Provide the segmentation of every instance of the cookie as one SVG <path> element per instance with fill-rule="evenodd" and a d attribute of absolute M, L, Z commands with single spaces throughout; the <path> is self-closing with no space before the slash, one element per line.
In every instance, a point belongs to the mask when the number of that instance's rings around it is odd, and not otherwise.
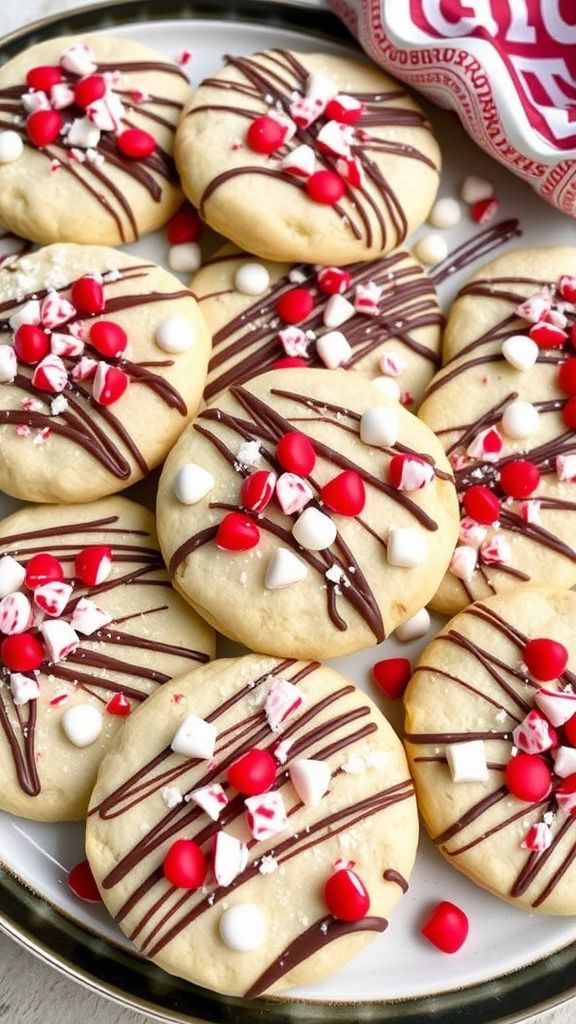
<path fill-rule="evenodd" d="M 346 269 L 257 262 L 248 254 L 228 245 L 209 259 L 192 279 L 191 288 L 213 334 L 213 349 L 204 396 L 209 403 L 232 384 L 238 384 L 286 359 L 310 366 L 335 368 L 341 365 L 370 378 L 381 378 L 383 385 L 414 412 L 439 362 L 441 318 L 434 285 L 407 251 L 399 250 L 369 263 L 353 264 Z"/>
<path fill-rule="evenodd" d="M 190 292 L 173 276 L 154 264 L 105 247 L 64 244 L 47 247 L 10 263 L 0 274 L 0 488 L 23 500 L 61 502 L 92 500 L 119 490 L 146 475 L 164 457 L 198 407 L 204 384 L 210 343 L 206 325 Z"/>
<path fill-rule="evenodd" d="M 445 341 L 446 364 L 430 384 L 419 414 L 440 439 L 453 466 L 461 507 L 460 537 L 449 569 L 432 606 L 451 615 L 471 601 L 527 583 L 571 587 L 576 581 L 576 548 L 574 542 L 576 522 L 576 361 L 573 356 L 576 286 L 576 248 L 514 250 L 482 267 L 462 290 L 449 315 Z"/>
<path fill-rule="evenodd" d="M 252 55 L 228 57 L 224 70 L 202 82 L 186 105 L 176 136 L 175 156 L 185 192 L 211 226 L 244 249 L 265 259 L 340 265 L 378 257 L 397 247 L 426 217 L 438 189 L 439 151 L 424 113 L 399 85 L 376 67 L 346 57 L 275 50 Z"/>
<path fill-rule="evenodd" d="M 396 402 L 386 401 L 370 380 L 338 370 L 286 369 L 264 374 L 236 387 L 202 412 L 173 449 L 163 469 L 158 492 L 159 539 L 175 586 L 209 623 L 223 633 L 253 649 L 289 657 L 332 658 L 377 644 L 430 600 L 445 570 L 457 532 L 457 502 L 452 478 L 440 444 L 423 424 Z"/>
<path fill-rule="evenodd" d="M 95 36 L 54 38 L 35 45 L 4 65 L 0 72 L 0 220 L 13 232 L 40 243 L 70 242 L 112 245 L 129 242 L 165 223 L 183 199 L 172 155 L 175 128 L 191 89 L 183 70 L 146 46 L 119 37 Z"/>
<path fill-rule="evenodd" d="M 318 664 L 251 655 L 214 662 L 165 686 L 131 718 L 101 766 L 87 821 L 87 855 L 106 906 L 139 950 L 169 972 L 217 991 L 248 997 L 306 983 L 339 967 L 387 927 L 387 915 L 406 890 L 416 851 L 418 825 L 413 790 L 400 740 L 372 702 L 339 674 Z"/>
<path fill-rule="evenodd" d="M 154 517 L 148 510 L 124 498 L 114 497 L 87 505 L 25 507 L 0 523 L 0 664 L 3 680 L 0 696 L 0 807 L 21 816 L 50 821 L 81 819 L 85 813 L 100 761 L 128 715 L 162 683 L 205 662 L 214 655 L 214 633 L 170 588 L 156 538 Z"/>
<path fill-rule="evenodd" d="M 576 646 L 573 626 L 576 613 L 576 595 L 571 591 L 519 588 L 471 605 L 448 624 L 422 654 L 405 695 L 406 715 L 406 748 L 415 782 L 420 811 L 433 841 L 450 864 L 499 897 L 528 910 L 563 915 L 576 914 L 576 868 L 574 861 L 576 765 Z"/>

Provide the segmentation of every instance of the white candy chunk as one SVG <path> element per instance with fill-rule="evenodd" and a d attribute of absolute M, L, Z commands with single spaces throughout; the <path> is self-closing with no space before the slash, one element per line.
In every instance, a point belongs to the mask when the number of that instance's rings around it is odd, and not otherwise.
<path fill-rule="evenodd" d="M 296 147 L 282 159 L 280 166 L 282 170 L 297 177 L 307 178 L 314 172 L 316 160 L 314 151 L 312 147 L 308 145 L 303 144 Z"/>
<path fill-rule="evenodd" d="M 16 375 L 18 367 L 16 354 L 13 348 L 9 345 L 4 344 L 0 346 L 0 383 L 11 383 L 14 379 Z"/>
<path fill-rule="evenodd" d="M 266 936 L 266 923 L 260 907 L 253 903 L 246 902 L 236 904 L 224 911 L 219 923 L 219 934 L 224 944 L 234 951 L 247 952 L 257 949 L 264 943 Z"/>
<path fill-rule="evenodd" d="M 535 341 L 527 336 L 521 335 L 514 335 L 504 340 L 501 347 L 502 354 L 507 362 L 516 369 L 526 372 L 534 366 L 538 356 L 539 348 Z"/>
<path fill-rule="evenodd" d="M 174 786 L 167 786 L 161 788 L 161 796 L 164 802 L 169 809 L 172 809 L 182 803 L 184 798 L 180 790 Z"/>
<path fill-rule="evenodd" d="M 539 422 L 539 413 L 536 407 L 530 403 L 521 399 L 511 402 L 505 409 L 501 420 L 502 429 L 508 438 L 520 440 L 525 439 L 531 436 L 538 430 Z"/>
<path fill-rule="evenodd" d="M 240 265 L 235 274 L 234 279 L 234 286 L 236 290 L 243 294 L 250 296 L 255 296 L 264 293 L 270 286 L 270 274 L 267 268 L 261 263 L 254 261 L 249 261 Z"/>
<path fill-rule="evenodd" d="M 461 208 L 459 202 L 455 199 L 451 197 L 442 197 L 435 202 L 428 217 L 429 222 L 435 227 L 442 230 L 451 228 L 457 225 L 461 219 Z"/>
<path fill-rule="evenodd" d="M 494 190 L 493 184 L 486 178 L 473 174 L 468 176 L 463 180 L 460 191 L 461 197 L 465 203 L 471 205 L 481 200 L 492 197 Z"/>
<path fill-rule="evenodd" d="M 561 746 L 551 752 L 554 759 L 554 768 L 555 774 L 562 778 L 565 778 L 576 773 L 576 748 L 567 746 Z"/>
<path fill-rule="evenodd" d="M 380 356 L 379 363 L 380 368 L 384 376 L 397 377 L 401 376 L 405 371 L 407 367 L 407 362 L 401 354 L 391 349 L 389 349 Z"/>
<path fill-rule="evenodd" d="M 252 469 L 257 467 L 262 461 L 262 454 L 260 444 L 257 440 L 243 440 L 236 453 L 236 461 L 239 467 L 246 469 Z"/>
<path fill-rule="evenodd" d="M 38 683 L 35 678 L 19 673 L 10 673 L 10 687 L 14 704 L 20 706 L 28 703 L 29 701 L 37 699 L 40 691 Z"/>
<path fill-rule="evenodd" d="M 71 625 L 78 632 L 84 635 L 91 635 L 104 626 L 108 624 L 112 621 L 112 616 L 107 612 L 92 601 L 92 600 L 83 597 L 79 600 L 74 609 L 71 618 Z"/>
<path fill-rule="evenodd" d="M 0 164 L 12 163 L 21 157 L 24 149 L 24 145 L 21 137 L 16 131 L 10 130 L 5 130 L 0 132 Z"/>
<path fill-rule="evenodd" d="M 247 864 L 249 855 L 248 847 L 235 836 L 220 830 L 214 837 L 212 852 L 213 856 L 212 860 L 214 873 L 218 886 L 228 886 L 243 871 Z"/>
<path fill-rule="evenodd" d="M 474 548 L 478 549 L 485 540 L 487 536 L 487 527 L 477 522 L 471 517 L 466 516 L 461 520 L 459 528 L 459 539 L 464 545 L 468 545 Z"/>
<path fill-rule="evenodd" d="M 399 402 L 401 398 L 401 390 L 397 381 L 389 376 L 383 375 L 372 378 L 372 384 L 376 386 L 383 396 L 391 400 L 397 402 Z"/>
<path fill-rule="evenodd" d="M 222 811 L 229 801 L 225 791 L 221 784 L 217 783 L 190 792 L 190 798 L 204 810 L 212 820 L 217 821 Z"/>
<path fill-rule="evenodd" d="M 66 144 L 69 146 L 78 147 L 82 149 L 96 148 L 100 140 L 100 130 L 87 116 L 73 120 L 66 134 Z"/>
<path fill-rule="evenodd" d="M 273 753 L 277 761 L 281 764 L 285 764 L 288 758 L 289 752 L 294 742 L 294 737 L 289 737 L 278 742 L 274 748 Z"/>
<path fill-rule="evenodd" d="M 119 132 L 122 128 L 122 124 L 125 112 L 121 101 L 118 95 L 111 90 L 109 88 L 104 96 L 90 104 L 87 108 L 87 114 L 90 120 L 102 131 L 112 131 Z"/>
<path fill-rule="evenodd" d="M 61 619 L 54 619 L 42 623 L 39 627 L 45 642 L 48 652 L 50 661 L 57 663 L 63 660 L 66 656 L 74 651 L 81 640 L 78 635 L 69 623 Z"/>
<path fill-rule="evenodd" d="M 168 264 L 173 271 L 184 273 L 193 273 L 198 270 L 201 265 L 202 259 L 200 247 L 197 242 L 186 242 L 173 245 L 168 249 Z"/>
<path fill-rule="evenodd" d="M 370 408 L 363 413 L 360 422 L 360 437 L 363 443 L 379 447 L 391 447 L 397 442 L 400 432 L 400 422 L 396 410 L 384 405 L 378 405 Z"/>
<path fill-rule="evenodd" d="M 26 568 L 10 555 L 5 555 L 0 558 L 0 599 L 19 590 L 23 586 L 26 574 Z"/>
<path fill-rule="evenodd" d="M 306 577 L 308 569 L 304 562 L 296 556 L 288 549 L 280 547 L 273 554 L 267 566 L 265 577 L 265 587 L 270 590 L 282 589 L 297 583 Z"/>
<path fill-rule="evenodd" d="M 325 761 L 310 759 L 298 759 L 290 764 L 289 773 L 292 784 L 302 802 L 307 806 L 318 806 L 329 787 L 331 779 L 331 771 L 329 766 Z"/>
<path fill-rule="evenodd" d="M 278 732 L 283 722 L 294 715 L 303 703 L 303 698 L 297 687 L 287 680 L 280 678 L 272 687 L 266 697 L 264 708 L 268 724 L 272 731 Z"/>
<path fill-rule="evenodd" d="M 35 299 L 30 299 L 25 303 L 13 314 L 9 317 L 8 324 L 14 332 L 23 324 L 29 324 L 38 325 L 40 322 L 40 302 Z"/>
<path fill-rule="evenodd" d="M 15 592 L 7 595 L 0 600 L 0 632 L 6 635 L 12 635 L 24 632 L 32 623 L 32 606 L 27 596 L 21 592 Z"/>
<path fill-rule="evenodd" d="M 449 564 L 449 571 L 459 578 L 465 581 L 471 581 L 477 565 L 478 555 L 476 548 L 468 544 L 464 544 L 456 547 Z"/>
<path fill-rule="evenodd" d="M 38 90 L 22 94 L 21 101 L 23 106 L 27 113 L 32 113 L 41 110 L 46 110 L 50 108 L 50 103 L 48 97 L 44 91 Z"/>
<path fill-rule="evenodd" d="M 576 712 L 576 694 L 566 691 L 556 691 L 543 687 L 537 691 L 534 699 L 537 706 L 543 713 L 551 724 L 556 727 L 563 726 Z"/>
<path fill-rule="evenodd" d="M 73 590 L 72 586 L 66 583 L 58 581 L 53 581 L 39 586 L 35 588 L 33 595 L 35 605 L 48 615 L 53 617 L 62 615 L 71 596 Z"/>
<path fill-rule="evenodd" d="M 195 326 L 189 319 L 179 315 L 173 315 L 160 323 L 156 329 L 155 336 L 156 343 L 162 350 L 172 354 L 186 351 L 194 345 L 196 338 Z"/>
<path fill-rule="evenodd" d="M 183 720 L 177 730 L 171 743 L 171 750 L 188 758 L 209 759 L 213 757 L 217 733 L 216 727 L 210 723 L 196 716 L 190 715 Z"/>
<path fill-rule="evenodd" d="M 279 337 L 287 357 L 302 357 L 306 358 L 308 354 L 308 349 L 310 342 L 305 331 L 295 326 L 290 326 L 283 329 L 278 332 Z"/>
<path fill-rule="evenodd" d="M 358 284 L 355 289 L 354 306 L 356 311 L 365 315 L 372 316 L 377 316 L 379 312 L 379 302 L 383 288 L 374 281 L 370 280 L 364 284 Z"/>
<path fill-rule="evenodd" d="M 304 509 L 292 528 L 292 533 L 297 543 L 307 550 L 323 550 L 333 543 L 337 535 L 337 528 L 333 520 L 317 509 L 308 507 Z"/>
<path fill-rule="evenodd" d="M 350 150 L 351 134 L 350 127 L 333 120 L 329 120 L 324 123 L 320 129 L 316 137 L 316 142 L 319 148 L 329 152 L 333 155 L 346 158 L 350 156 Z"/>
<path fill-rule="evenodd" d="M 285 831 L 288 825 L 288 821 L 282 795 L 277 791 L 271 791 L 266 793 L 246 798 L 245 803 L 248 827 L 253 838 L 259 841 L 265 841 Z"/>
<path fill-rule="evenodd" d="M 74 102 L 74 92 L 65 82 L 59 82 L 52 86 L 50 92 L 50 104 L 54 109 L 59 110 L 71 106 Z"/>
<path fill-rule="evenodd" d="M 441 235 L 431 233 L 426 235 L 419 239 L 414 248 L 414 253 L 417 259 L 422 263 L 429 266 L 433 266 L 439 263 L 447 257 L 448 253 L 448 245 L 444 237 Z"/>
<path fill-rule="evenodd" d="M 556 459 L 555 466 L 558 479 L 562 482 L 576 482 L 576 454 L 570 454 L 566 455 L 558 455 Z"/>
<path fill-rule="evenodd" d="M 67 410 L 69 406 L 68 400 L 60 393 L 50 404 L 50 409 L 51 415 L 59 415 Z"/>
<path fill-rule="evenodd" d="M 493 537 L 484 541 L 480 546 L 479 553 L 481 561 L 485 564 L 506 564 L 511 562 L 512 556 L 512 552 L 510 543 L 506 537 L 502 535 L 494 535 Z"/>
<path fill-rule="evenodd" d="M 400 567 L 413 568 L 424 562 L 428 554 L 427 539 L 421 530 L 410 527 L 392 527 L 389 532 L 387 546 L 387 560 L 389 564 Z"/>
<path fill-rule="evenodd" d="M 72 46 L 64 53 L 59 62 L 61 67 L 70 72 L 77 75 L 82 76 L 90 75 L 97 70 L 97 65 L 95 62 L 95 53 L 91 46 L 84 43 L 80 43 Z"/>
<path fill-rule="evenodd" d="M 566 815 L 572 815 L 576 814 L 576 791 L 572 790 L 570 784 L 561 783 L 556 790 L 554 795 L 558 806 L 563 810 Z M 561 789 L 566 785 L 566 790 Z"/>
<path fill-rule="evenodd" d="M 318 356 L 327 368 L 334 369 L 346 364 L 350 360 L 352 353 L 352 349 L 347 339 L 344 334 L 338 331 L 330 331 L 317 339 L 316 346 Z M 332 296 L 338 299 L 339 296 Z"/>
<path fill-rule="evenodd" d="M 180 467 L 175 476 L 173 484 L 175 495 L 180 502 L 187 505 L 195 504 L 208 494 L 213 488 L 215 484 L 214 477 L 202 467 L 193 463 L 186 463 Z"/>
<path fill-rule="evenodd" d="M 91 745 L 98 737 L 102 731 L 103 723 L 102 715 L 97 707 L 87 704 L 73 706 L 65 711 L 62 716 L 61 722 L 63 730 L 68 740 L 76 746 L 81 748 Z"/>
<path fill-rule="evenodd" d="M 471 740 L 460 743 L 448 744 L 445 749 L 446 758 L 451 772 L 453 782 L 485 782 L 488 778 L 485 745 L 483 740 Z"/>
<path fill-rule="evenodd" d="M 330 296 L 324 308 L 323 317 L 323 322 L 325 326 L 332 329 L 340 326 L 352 317 L 355 313 L 354 305 L 347 300 L 343 295 L 335 294 Z"/>
<path fill-rule="evenodd" d="M 401 642 L 407 642 L 425 635 L 429 630 L 431 623 L 430 616 L 428 610 L 424 607 L 419 610 L 404 623 L 396 628 L 394 632 L 395 638 Z"/>

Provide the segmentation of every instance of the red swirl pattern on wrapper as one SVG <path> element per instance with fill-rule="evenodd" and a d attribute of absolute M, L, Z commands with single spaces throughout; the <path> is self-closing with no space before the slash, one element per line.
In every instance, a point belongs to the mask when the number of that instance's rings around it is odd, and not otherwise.
<path fill-rule="evenodd" d="M 330 5 L 356 36 L 368 55 L 391 74 L 419 90 L 438 105 L 456 110 L 466 131 L 482 149 L 528 183 L 543 198 L 570 216 L 576 216 L 576 24 L 565 20 L 569 8 L 558 0 L 457 0 L 413 0 L 402 4 L 377 0 L 330 0 Z"/>

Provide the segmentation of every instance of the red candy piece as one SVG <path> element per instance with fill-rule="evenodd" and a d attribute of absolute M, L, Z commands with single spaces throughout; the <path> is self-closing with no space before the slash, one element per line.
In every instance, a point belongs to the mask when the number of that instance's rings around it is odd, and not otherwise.
<path fill-rule="evenodd" d="M 334 267 L 324 267 L 317 273 L 317 283 L 320 290 L 326 294 L 343 294 L 351 285 L 351 274 L 342 268 Z"/>
<path fill-rule="evenodd" d="M 480 225 L 484 225 L 492 221 L 498 212 L 499 204 L 498 200 L 494 196 L 479 200 L 471 205 L 470 211 L 471 217 L 474 222 Z"/>
<path fill-rule="evenodd" d="M 269 471 L 263 470 L 254 472 L 244 479 L 241 486 L 241 497 L 242 505 L 247 509 L 254 512 L 260 512 L 268 505 L 274 494 L 276 483 L 276 474 Z"/>
<path fill-rule="evenodd" d="M 50 340 L 48 335 L 40 327 L 29 324 L 22 324 L 16 331 L 14 337 L 14 347 L 17 357 L 20 361 L 29 365 L 34 365 L 42 360 L 48 353 L 50 349 Z"/>
<path fill-rule="evenodd" d="M 84 860 L 75 865 L 69 872 L 67 881 L 70 889 L 78 898 L 86 902 L 93 903 L 103 902 L 102 901 L 99 891 L 88 861 Z"/>
<path fill-rule="evenodd" d="M 174 842 L 164 858 L 163 867 L 164 876 L 174 886 L 179 888 L 196 889 L 203 883 L 207 870 L 206 858 L 200 846 L 191 839 L 179 839 Z"/>
<path fill-rule="evenodd" d="M 231 785 L 240 792 L 248 796 L 259 795 L 270 790 L 276 778 L 276 762 L 274 758 L 268 751 L 257 748 L 252 748 L 231 764 L 228 769 L 226 776 Z"/>
<path fill-rule="evenodd" d="M 106 91 L 106 82 L 103 76 L 95 74 L 81 79 L 76 85 L 74 91 L 74 101 L 80 107 L 85 108 L 103 97 Z"/>
<path fill-rule="evenodd" d="M 284 434 L 280 439 L 276 448 L 276 456 L 283 468 L 289 472 L 305 477 L 313 470 L 316 460 L 316 455 L 312 443 L 307 436 L 295 431 Z"/>
<path fill-rule="evenodd" d="M 471 487 L 464 493 L 463 500 L 464 507 L 468 515 L 472 517 L 478 523 L 489 525 L 498 520 L 500 513 L 500 502 L 498 498 L 488 487 L 481 485 L 476 485 Z"/>
<path fill-rule="evenodd" d="M 421 928 L 422 934 L 441 951 L 447 953 L 453 953 L 460 949 L 468 936 L 469 928 L 469 920 L 464 911 L 456 905 L 448 901 L 442 901 L 435 906 L 431 915 Z"/>
<path fill-rule="evenodd" d="M 415 455 L 397 454 L 392 457 L 388 466 L 388 480 L 396 489 L 411 491 L 420 489 L 428 484 L 433 477 L 433 469 L 428 461 Z"/>
<path fill-rule="evenodd" d="M 121 153 L 125 156 L 132 159 L 144 159 L 150 156 L 154 151 L 156 147 L 156 140 L 151 134 L 141 129 L 133 128 L 121 132 L 116 138 L 117 146 Z"/>
<path fill-rule="evenodd" d="M 343 124 L 352 125 L 357 123 L 363 113 L 364 107 L 362 103 L 355 105 L 345 105 L 337 96 L 328 102 L 325 113 L 327 119 L 336 121 Z"/>
<path fill-rule="evenodd" d="M 549 638 L 537 638 L 528 641 L 523 650 L 523 659 L 531 675 L 539 681 L 546 682 L 557 678 L 562 675 L 567 665 L 568 659 L 568 652 L 564 645 Z"/>
<path fill-rule="evenodd" d="M 104 406 L 108 406 L 113 404 L 120 399 L 128 387 L 129 379 L 125 372 L 119 368 L 105 363 L 99 363 L 95 375 L 92 395 L 94 400 L 99 404 Z"/>
<path fill-rule="evenodd" d="M 347 921 L 356 921 L 366 916 L 370 907 L 370 898 L 364 884 L 356 873 L 351 868 L 340 868 L 331 875 L 325 884 L 323 894 L 325 904 L 332 915 L 339 919 Z"/>
<path fill-rule="evenodd" d="M 312 294 L 309 290 L 302 288 L 295 288 L 285 293 L 277 300 L 276 311 L 283 321 L 290 324 L 295 324 L 300 322 L 308 316 L 312 310 L 314 305 L 314 298 Z"/>
<path fill-rule="evenodd" d="M 254 120 L 250 125 L 247 131 L 246 140 L 249 147 L 254 151 L 263 154 L 270 154 L 282 147 L 286 134 L 286 127 L 282 125 L 279 121 L 266 115 L 262 115 Z"/>
<path fill-rule="evenodd" d="M 566 332 L 560 328 L 546 321 L 540 321 L 532 326 L 529 331 L 530 338 L 535 341 L 539 348 L 546 349 L 561 347 L 568 336 Z"/>
<path fill-rule="evenodd" d="M 569 358 L 559 366 L 557 382 L 559 387 L 568 395 L 576 395 L 576 358 Z"/>
<path fill-rule="evenodd" d="M 111 570 L 112 554 L 110 547 L 103 545 L 97 545 L 83 548 L 74 559 L 75 574 L 86 586 L 98 586 L 106 580 Z"/>
<path fill-rule="evenodd" d="M 372 677 L 377 687 L 390 699 L 398 699 L 402 697 L 411 678 L 412 672 L 411 662 L 405 658 L 389 658 L 376 662 L 372 667 Z"/>
<path fill-rule="evenodd" d="M 107 702 L 105 709 L 108 714 L 115 716 L 119 716 L 123 717 L 129 715 L 131 711 L 131 704 L 122 692 L 117 692 Z"/>
<path fill-rule="evenodd" d="M 367 498 L 363 481 L 359 473 L 354 470 L 344 471 L 324 485 L 320 492 L 320 498 L 331 511 L 344 516 L 357 516 L 363 509 Z"/>
<path fill-rule="evenodd" d="M 60 561 L 53 556 L 47 553 L 39 553 L 31 558 L 26 567 L 25 585 L 28 589 L 33 590 L 42 585 L 52 582 L 61 582 L 64 578 L 64 570 Z"/>
<path fill-rule="evenodd" d="M 176 245 L 185 243 L 198 241 L 202 233 L 202 225 L 197 210 L 190 205 L 184 204 L 171 219 L 167 226 L 167 234 L 168 240 L 171 245 Z"/>
<path fill-rule="evenodd" d="M 233 551 L 244 551 L 256 546 L 260 539 L 260 531 L 254 522 L 239 512 L 229 512 L 219 524 L 215 538 L 216 545 L 223 549 Z"/>
<path fill-rule="evenodd" d="M 56 140 L 61 131 L 63 124 L 62 118 L 58 112 L 51 109 L 45 110 L 38 110 L 30 114 L 26 121 L 26 131 L 28 138 L 36 147 L 41 148 L 50 144 Z"/>
<path fill-rule="evenodd" d="M 563 412 L 563 419 L 565 424 L 572 430 L 576 430 L 576 398 L 569 398 L 565 406 Z"/>
<path fill-rule="evenodd" d="M 540 755 L 521 753 L 510 759 L 505 768 L 505 782 L 511 794 L 521 801 L 532 803 L 545 799 L 552 790 L 552 779 L 550 770 L 545 760 Z"/>
<path fill-rule="evenodd" d="M 576 816 L 576 774 L 575 772 L 562 780 L 556 788 L 556 795 L 559 806 L 567 813 Z"/>
<path fill-rule="evenodd" d="M 8 636 L 4 639 L 0 647 L 0 657 L 5 667 L 14 672 L 25 672 L 35 670 L 39 668 L 44 658 L 43 648 L 39 640 L 31 633 L 24 632 Z"/>
<path fill-rule="evenodd" d="M 562 298 L 567 301 L 572 303 L 576 302 L 576 277 L 571 275 L 565 275 L 559 278 L 558 289 Z"/>
<path fill-rule="evenodd" d="M 49 94 L 51 88 L 62 80 L 62 73 L 59 67 L 53 66 L 38 66 L 29 70 L 26 75 L 26 84 L 35 91 L 42 91 Z"/>
<path fill-rule="evenodd" d="M 569 745 L 576 746 L 576 714 L 563 726 L 563 736 Z"/>
<path fill-rule="evenodd" d="M 127 343 L 127 337 L 126 333 L 122 327 L 113 321 L 100 321 L 93 324 L 90 329 L 89 336 L 91 345 L 100 353 L 107 357 L 117 357 L 125 350 Z"/>
<path fill-rule="evenodd" d="M 528 497 L 537 490 L 540 480 L 540 472 L 535 464 L 527 460 L 511 460 L 500 468 L 500 484 L 504 493 L 508 496 L 519 499 Z"/>
<path fill-rule="evenodd" d="M 298 368 L 308 368 L 308 363 L 300 357 L 286 357 L 279 360 L 272 364 L 271 369 Z"/>
<path fill-rule="evenodd" d="M 75 281 L 71 288 L 71 302 L 80 313 L 91 314 L 96 314 L 102 312 L 105 305 L 103 284 L 93 276 L 84 276 Z"/>
<path fill-rule="evenodd" d="M 341 176 L 330 170 L 319 170 L 312 174 L 306 181 L 306 190 L 310 199 L 320 204 L 333 205 L 340 201 L 344 196 L 346 189 L 345 183 Z"/>

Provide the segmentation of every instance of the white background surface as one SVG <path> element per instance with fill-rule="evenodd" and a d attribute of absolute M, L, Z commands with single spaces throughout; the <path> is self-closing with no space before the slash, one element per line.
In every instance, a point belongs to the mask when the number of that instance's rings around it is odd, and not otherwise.
<path fill-rule="evenodd" d="M 94 1024 L 151 1024 L 152 1018 L 122 1008 L 82 988 L 25 952 L 8 939 L 0 934 L 0 1020 L 9 1024 L 75 1024 L 86 1019 Z M 8 0 L 0 0 L 0 36 L 39 18 L 79 6 L 77 0 Z M 576 1021 L 576 1000 L 568 1004 L 529 1018 L 530 1024 L 571 1024 Z"/>

